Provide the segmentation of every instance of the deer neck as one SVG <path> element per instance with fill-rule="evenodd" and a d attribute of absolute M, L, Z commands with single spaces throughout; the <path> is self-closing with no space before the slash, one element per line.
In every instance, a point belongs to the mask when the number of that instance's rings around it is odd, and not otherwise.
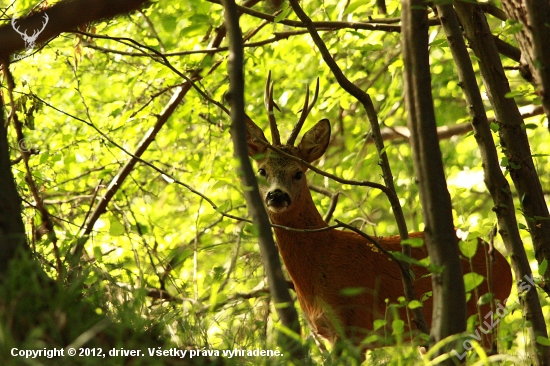
<path fill-rule="evenodd" d="M 292 204 L 291 209 L 279 214 L 269 211 L 269 215 L 273 224 L 284 226 L 299 230 L 316 229 L 322 228 L 328 226 L 321 216 L 314 203 L 309 189 L 304 189 Z M 306 252 L 315 252 L 319 251 L 321 245 L 327 241 L 322 239 L 328 235 L 326 231 L 317 232 L 295 231 L 275 227 L 274 229 L 278 247 L 288 268 L 290 261 L 300 261 Z"/>
<path fill-rule="evenodd" d="M 275 227 L 274 229 L 278 247 L 286 267 L 294 283 L 296 291 L 302 300 L 308 302 L 314 301 L 314 297 L 317 280 L 311 271 L 312 265 L 320 260 L 319 253 L 324 251 L 323 245 L 329 243 L 326 237 L 328 231 L 314 232 L 306 232 L 292 231 Z M 304 189 L 300 196 L 292 204 L 293 208 L 278 215 L 268 210 L 272 223 L 279 225 L 285 226 L 300 230 L 309 229 L 316 229 L 328 226 L 321 216 L 314 204 L 309 189 Z"/>
<path fill-rule="evenodd" d="M 309 189 L 304 189 L 298 198 L 292 203 L 292 207 L 288 210 L 279 214 L 268 211 L 272 222 L 278 225 L 285 226 L 297 229 L 316 229 L 328 226 L 321 216 L 314 203 Z M 278 236 L 284 232 L 293 232 L 283 229 L 275 228 L 276 235 Z"/>

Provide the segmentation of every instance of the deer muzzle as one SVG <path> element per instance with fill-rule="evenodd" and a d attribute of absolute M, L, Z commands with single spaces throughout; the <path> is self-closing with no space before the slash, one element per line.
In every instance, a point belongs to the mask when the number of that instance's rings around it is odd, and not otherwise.
<path fill-rule="evenodd" d="M 267 193 L 266 200 L 266 204 L 269 210 L 279 213 L 285 211 L 291 203 L 290 196 L 286 193 L 279 189 L 276 189 Z"/>

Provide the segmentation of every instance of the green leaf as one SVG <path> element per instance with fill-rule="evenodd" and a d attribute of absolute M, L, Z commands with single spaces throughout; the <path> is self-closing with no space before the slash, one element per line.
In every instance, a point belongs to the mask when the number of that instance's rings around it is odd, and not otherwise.
<path fill-rule="evenodd" d="M 547 259 L 544 259 L 539 266 L 538 271 L 539 275 L 544 277 L 545 275 L 545 273 L 548 267 L 548 263 Z"/>
<path fill-rule="evenodd" d="M 392 335 L 396 335 L 403 334 L 405 322 L 402 320 L 400 319 L 396 319 L 392 321 Z"/>
<path fill-rule="evenodd" d="M 375 334 L 373 334 L 368 336 L 362 341 L 362 344 L 369 344 L 378 342 L 384 339 L 380 336 Z"/>
<path fill-rule="evenodd" d="M 259 235 L 259 228 L 254 224 L 252 223 L 245 226 L 245 231 L 254 237 L 258 237 Z"/>
<path fill-rule="evenodd" d="M 278 23 L 283 20 L 286 19 L 292 10 L 288 4 L 289 3 L 285 3 L 285 8 L 275 17 L 274 22 L 277 23 Z"/>
<path fill-rule="evenodd" d="M 478 243 L 478 239 L 474 237 L 474 239 L 463 241 L 459 241 L 459 247 L 463 255 L 468 258 L 473 258 L 477 250 Z"/>
<path fill-rule="evenodd" d="M 210 305 L 210 309 L 214 309 L 216 305 L 218 300 L 218 296 L 220 284 L 219 283 L 215 283 L 210 287 L 209 291 L 210 295 L 209 301 Z"/>
<path fill-rule="evenodd" d="M 93 249 L 94 256 L 97 261 L 101 261 L 102 259 L 102 251 L 100 246 L 94 246 Z"/>
<path fill-rule="evenodd" d="M 414 309 L 419 308 L 423 306 L 421 302 L 417 300 L 415 300 L 411 301 L 408 305 L 408 306 L 410 309 Z"/>
<path fill-rule="evenodd" d="M 529 129 L 533 130 L 538 128 L 539 126 L 538 124 L 534 123 L 527 123 L 521 126 L 523 127 L 521 128 L 525 129 Z"/>
<path fill-rule="evenodd" d="M 422 247 L 424 243 L 424 240 L 421 238 L 409 238 L 401 241 L 401 245 L 409 245 L 412 247 Z"/>
<path fill-rule="evenodd" d="M 356 9 L 363 5 L 369 4 L 372 2 L 369 0 L 356 0 L 358 1 L 353 1 L 345 10 L 343 14 L 345 15 L 353 13 Z"/>
<path fill-rule="evenodd" d="M 363 33 L 357 31 L 351 30 L 348 33 L 353 35 L 360 39 L 367 39 L 368 37 Z M 363 51 L 366 49 L 361 50 Z"/>
<path fill-rule="evenodd" d="M 137 223 L 137 225 L 132 224 L 131 226 L 131 230 L 134 232 L 142 234 L 147 234 L 149 231 L 149 229 L 147 225 L 144 225 L 140 223 Z M 139 227 L 139 231 L 138 229 Z"/>
<path fill-rule="evenodd" d="M 48 160 L 50 156 L 49 152 L 46 151 L 46 152 L 40 154 L 39 164 L 45 164 Z"/>
<path fill-rule="evenodd" d="M 390 146 L 393 146 L 389 144 L 388 144 L 380 151 L 379 155 L 383 155 L 387 150 Z"/>
<path fill-rule="evenodd" d="M 437 39 L 430 43 L 430 47 L 441 46 L 448 46 L 447 41 L 447 40 L 443 38 L 441 39 Z"/>
<path fill-rule="evenodd" d="M 421 298 L 422 303 L 424 301 L 425 301 L 433 296 L 433 291 L 429 291 L 425 293 L 424 293 Z"/>
<path fill-rule="evenodd" d="M 544 346 L 550 346 L 550 339 L 542 336 L 537 336 L 536 340 L 537 342 L 538 343 Z"/>
<path fill-rule="evenodd" d="M 373 327 L 375 331 L 380 328 L 385 326 L 387 322 L 383 319 L 378 319 L 373 321 Z"/>
<path fill-rule="evenodd" d="M 500 130 L 500 125 L 498 123 L 492 122 L 491 121 L 490 126 L 491 130 L 496 133 L 497 132 Z"/>
<path fill-rule="evenodd" d="M 505 21 L 507 26 L 506 31 L 506 33 L 512 35 L 517 33 L 521 31 L 523 27 L 521 23 L 520 23 L 515 20 L 509 19 Z"/>
<path fill-rule="evenodd" d="M 109 234 L 114 236 L 118 236 L 123 234 L 124 233 L 124 229 L 123 225 L 119 222 L 117 218 L 111 215 L 110 222 Z"/>
<path fill-rule="evenodd" d="M 65 156 L 63 160 L 65 166 L 67 166 L 67 167 L 72 165 L 72 163 L 76 162 L 76 158 L 75 158 L 74 154 L 69 154 Z"/>
<path fill-rule="evenodd" d="M 205 26 L 208 24 L 200 23 L 192 23 L 192 24 L 180 30 L 180 36 L 192 37 L 197 36 L 204 34 Z"/>
<path fill-rule="evenodd" d="M 479 306 L 487 304 L 491 302 L 493 298 L 493 294 L 491 293 L 485 293 L 479 298 L 477 303 Z"/>
<path fill-rule="evenodd" d="M 464 277 L 465 289 L 466 293 L 471 291 L 477 287 L 484 281 L 484 277 L 482 275 L 472 272 L 468 273 L 467 273 L 462 277 Z"/>
<path fill-rule="evenodd" d="M 525 94 L 521 91 L 510 91 L 505 94 L 505 98 L 509 98 L 510 99 L 516 97 L 522 96 Z"/>
<path fill-rule="evenodd" d="M 409 257 L 401 252 L 392 251 L 391 254 L 397 259 L 409 263 L 417 265 L 428 268 L 431 272 L 436 272 L 436 268 L 432 268 L 430 262 L 429 264 L 429 259 L 425 258 L 421 260 L 418 260 L 414 258 Z"/>
<path fill-rule="evenodd" d="M 162 19 L 162 25 L 165 31 L 169 33 L 173 33 L 176 28 L 178 20 L 178 18 L 172 15 L 165 14 L 161 19 Z"/>

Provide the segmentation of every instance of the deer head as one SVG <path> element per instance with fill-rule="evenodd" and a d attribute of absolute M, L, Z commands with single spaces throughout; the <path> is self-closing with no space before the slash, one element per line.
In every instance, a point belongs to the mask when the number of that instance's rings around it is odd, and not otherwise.
<path fill-rule="evenodd" d="M 33 32 L 31 36 L 27 35 L 27 29 L 23 32 L 21 32 L 14 22 L 18 19 L 16 17 L 12 18 L 11 23 L 13 29 L 19 34 L 20 34 L 25 43 L 25 48 L 30 49 L 34 48 L 35 44 L 36 41 L 39 35 L 45 28 L 49 20 L 48 14 L 44 13 L 44 21 L 42 24 L 42 28 L 39 30 L 33 30 Z"/>
<path fill-rule="evenodd" d="M 261 128 L 248 118 L 247 123 L 247 137 L 249 156 L 255 158 L 260 176 L 260 192 L 269 212 L 279 214 L 294 208 L 293 203 L 297 202 L 303 191 L 308 189 L 305 173 L 308 167 L 280 155 L 276 152 L 268 149 L 269 144 Z M 281 144 L 278 130 L 273 112 L 273 87 L 270 83 L 270 74 L 266 86 L 265 104 L 267 108 L 273 139 L 273 145 L 287 153 L 310 163 L 320 158 L 325 152 L 330 140 L 330 124 L 328 119 L 322 119 L 313 127 L 305 133 L 301 141 L 297 146 L 293 146 L 297 136 L 307 116 L 311 110 L 317 98 L 319 90 L 318 80 L 313 102 L 309 106 L 309 88 L 306 89 L 306 97 L 300 118 L 293 129 L 285 145 Z"/>

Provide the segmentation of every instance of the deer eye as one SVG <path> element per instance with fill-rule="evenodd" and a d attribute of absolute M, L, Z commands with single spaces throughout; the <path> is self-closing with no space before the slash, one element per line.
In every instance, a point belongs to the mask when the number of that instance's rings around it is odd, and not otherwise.
<path fill-rule="evenodd" d="M 267 173 L 266 175 L 266 170 L 262 168 L 263 169 L 259 169 L 258 172 L 260 176 L 266 177 Z"/>
<path fill-rule="evenodd" d="M 303 177 L 303 172 L 300 171 L 296 173 L 294 177 L 294 179 L 299 180 Z"/>

